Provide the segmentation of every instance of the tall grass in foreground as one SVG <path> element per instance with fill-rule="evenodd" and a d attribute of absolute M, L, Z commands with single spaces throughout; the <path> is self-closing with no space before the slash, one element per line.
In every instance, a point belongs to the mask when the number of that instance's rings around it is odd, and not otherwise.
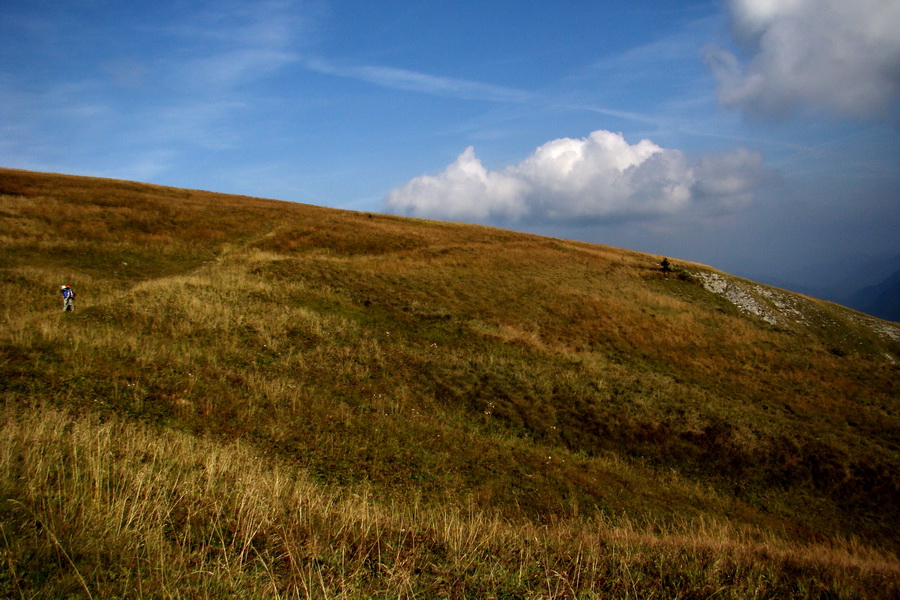
<path fill-rule="evenodd" d="M 376 499 L 362 486 L 340 489 L 317 485 L 290 464 L 274 461 L 243 442 L 222 442 L 108 416 L 75 416 L 53 407 L 6 404 L 0 416 L 0 596 L 12 598 L 214 598 L 709 598 L 891 598 L 900 593 L 900 564 L 895 557 L 848 543 L 813 545 L 786 544 L 768 535 L 709 520 L 662 526 L 607 517 L 562 519 L 539 525 L 526 519 L 502 518 L 462 503 L 458 507 Z"/>

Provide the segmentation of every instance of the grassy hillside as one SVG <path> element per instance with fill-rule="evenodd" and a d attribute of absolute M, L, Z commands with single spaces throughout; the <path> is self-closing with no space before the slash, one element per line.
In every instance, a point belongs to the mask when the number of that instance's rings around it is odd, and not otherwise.
<path fill-rule="evenodd" d="M 5 422 L 0 451 L 0 515 L 2 519 L 0 593 L 10 597 L 218 597 L 668 597 L 889 597 L 900 592 L 899 327 L 826 303 L 739 281 L 704 266 L 675 261 L 675 272 L 664 273 L 656 256 L 481 227 L 430 222 L 124 182 L 0 170 L 0 384 Z M 762 318 L 706 282 L 705 274 L 717 275 L 779 318 Z M 78 291 L 76 313 L 61 312 L 60 283 Z"/>

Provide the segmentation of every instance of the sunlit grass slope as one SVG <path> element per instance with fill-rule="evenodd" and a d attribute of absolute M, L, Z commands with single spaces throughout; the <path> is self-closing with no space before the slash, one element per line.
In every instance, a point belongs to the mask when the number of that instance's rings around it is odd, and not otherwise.
<path fill-rule="evenodd" d="M 0 592 L 11 597 L 218 597 L 679 597 L 888 597 L 900 591 L 900 424 L 897 377 L 900 342 L 835 305 L 797 296 L 798 319 L 771 325 L 707 290 L 690 273 L 712 269 L 675 260 L 676 273 L 662 273 L 657 256 L 482 227 L 431 222 L 124 182 L 0 170 L 0 390 L 5 410 L 0 476 L 3 535 Z M 57 287 L 66 282 L 78 291 L 76 313 L 63 313 Z"/>

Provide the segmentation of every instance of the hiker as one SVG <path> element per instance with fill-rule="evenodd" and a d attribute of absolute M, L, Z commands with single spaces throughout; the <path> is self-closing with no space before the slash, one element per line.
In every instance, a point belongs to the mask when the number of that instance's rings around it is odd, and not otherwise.
<path fill-rule="evenodd" d="M 60 292 L 63 298 L 63 311 L 74 311 L 75 309 L 74 301 L 75 297 L 75 292 L 70 286 L 66 285 L 60 285 Z"/>

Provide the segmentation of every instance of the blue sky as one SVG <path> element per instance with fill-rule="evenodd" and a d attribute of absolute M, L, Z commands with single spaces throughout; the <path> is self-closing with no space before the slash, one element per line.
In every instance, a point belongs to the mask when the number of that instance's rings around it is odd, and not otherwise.
<path fill-rule="evenodd" d="M 898 0 L 667 0 L 422 2 L 325 0 L 121 1 L 0 0 L 0 166 L 110 177 L 345 208 L 478 223 L 610 245 L 702 262 L 734 273 L 832 297 L 889 275 L 900 252 L 900 8 Z"/>

